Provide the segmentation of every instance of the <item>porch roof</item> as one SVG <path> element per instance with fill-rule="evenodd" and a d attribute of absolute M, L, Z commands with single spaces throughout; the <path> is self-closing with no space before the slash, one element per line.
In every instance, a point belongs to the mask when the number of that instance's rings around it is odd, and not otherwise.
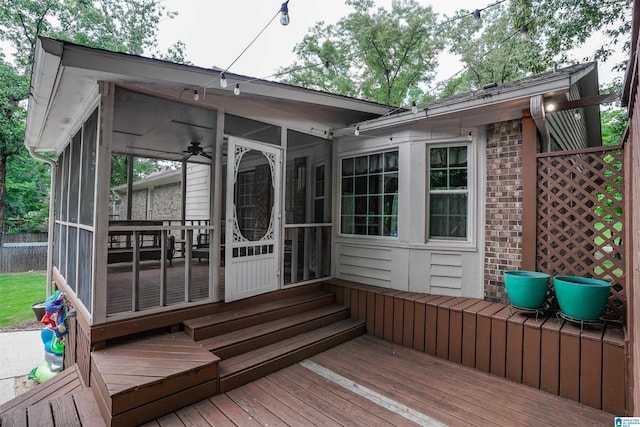
<path fill-rule="evenodd" d="M 355 129 L 373 136 L 382 135 L 394 128 L 429 129 L 439 126 L 446 120 L 448 124 L 454 123 L 461 129 L 521 118 L 523 110 L 530 110 L 543 139 L 553 138 L 561 148 L 570 149 L 577 139 L 585 146 L 601 146 L 599 111 L 599 103 L 603 101 L 599 95 L 597 68 L 595 61 L 571 66 L 507 83 L 488 85 L 481 89 L 456 95 L 419 106 L 417 114 L 404 110 L 391 115 L 365 120 L 334 131 L 337 136 L 353 135 Z M 550 113 L 545 107 L 551 103 L 557 105 L 556 113 Z M 577 125 L 573 113 L 579 111 L 582 119 Z"/>
<path fill-rule="evenodd" d="M 345 126 L 350 123 L 369 119 L 388 113 L 391 107 L 347 97 L 230 73 L 225 73 L 229 85 L 226 90 L 218 86 L 219 70 L 203 68 L 81 46 L 68 42 L 40 37 L 37 43 L 31 83 L 25 144 L 40 152 L 53 151 L 60 152 L 75 131 L 80 127 L 84 112 L 96 105 L 98 98 L 98 82 L 103 81 L 111 82 L 177 100 L 252 118 L 261 119 L 247 114 L 246 110 L 264 112 L 273 124 L 295 117 L 295 122 L 291 129 L 327 138 L 331 129 Z M 238 82 L 241 86 L 241 96 L 233 96 L 233 89 Z M 196 88 L 201 92 L 200 101 L 196 103 L 193 99 L 193 92 Z"/>

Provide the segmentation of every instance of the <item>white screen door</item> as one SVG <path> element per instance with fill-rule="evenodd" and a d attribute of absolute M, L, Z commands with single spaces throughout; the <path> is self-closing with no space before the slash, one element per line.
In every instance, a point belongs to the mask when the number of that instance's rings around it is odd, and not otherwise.
<path fill-rule="evenodd" d="M 280 218 L 281 178 L 281 151 L 275 147 L 229 136 L 228 148 L 225 241 L 225 301 L 230 302 L 279 289 Z"/>

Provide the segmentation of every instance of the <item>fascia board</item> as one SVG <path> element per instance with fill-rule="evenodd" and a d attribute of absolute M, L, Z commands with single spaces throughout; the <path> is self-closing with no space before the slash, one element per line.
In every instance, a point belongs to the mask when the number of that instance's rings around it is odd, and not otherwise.
<path fill-rule="evenodd" d="M 25 131 L 25 146 L 29 147 L 33 147 L 37 149 L 44 127 L 61 75 L 61 55 L 62 51 L 60 43 L 53 43 L 49 40 L 43 43 L 39 38 L 36 45 L 34 66 L 31 79 L 27 111 L 27 127 Z"/>
<path fill-rule="evenodd" d="M 532 96 L 541 95 L 568 90 L 571 83 L 571 75 L 561 74 L 551 77 L 543 82 L 533 85 L 503 92 L 498 89 L 494 92 L 481 95 L 474 99 L 440 104 L 431 107 L 427 104 L 426 109 L 414 114 L 410 112 L 404 112 L 396 115 L 383 117 L 355 124 L 345 128 L 333 130 L 333 135 L 339 136 L 353 133 L 356 126 L 363 132 L 404 125 L 436 117 L 486 108 L 523 99 L 527 100 Z"/>
<path fill-rule="evenodd" d="M 129 55 L 84 47 L 70 44 L 64 44 L 63 65 L 67 67 L 74 67 L 121 76 L 123 80 L 137 79 L 141 81 L 150 81 L 166 82 L 191 86 L 195 88 L 205 87 L 209 90 L 222 90 L 210 86 L 218 82 L 219 71 Z M 261 80 L 253 80 L 248 77 L 227 73 L 227 79 L 231 88 L 240 82 L 242 92 L 268 97 L 306 102 L 311 104 L 315 104 L 376 114 L 386 114 L 392 108 L 383 105 L 278 83 Z"/>

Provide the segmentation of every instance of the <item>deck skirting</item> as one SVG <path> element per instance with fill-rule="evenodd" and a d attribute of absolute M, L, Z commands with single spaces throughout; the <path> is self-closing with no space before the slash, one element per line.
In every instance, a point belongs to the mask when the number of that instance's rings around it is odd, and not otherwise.
<path fill-rule="evenodd" d="M 401 291 L 333 279 L 325 282 L 325 288 L 336 294 L 336 303 L 349 307 L 352 318 L 366 321 L 368 333 L 392 342 L 523 384 L 620 416 L 628 414 L 626 372 L 627 356 L 624 333 L 620 328 L 608 326 L 581 328 L 554 315 L 538 317 L 528 316 L 513 310 L 510 306 L 471 298 L 439 296 Z"/>

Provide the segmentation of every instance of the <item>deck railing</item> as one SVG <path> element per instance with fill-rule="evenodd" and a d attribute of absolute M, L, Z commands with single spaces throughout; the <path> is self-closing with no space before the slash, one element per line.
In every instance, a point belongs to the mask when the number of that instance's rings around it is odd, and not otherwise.
<path fill-rule="evenodd" d="M 285 224 L 284 267 L 285 274 L 284 281 L 285 285 L 312 281 L 330 277 L 331 273 L 331 235 L 332 225 L 319 223 L 317 224 Z"/>
<path fill-rule="evenodd" d="M 199 234 L 211 234 L 215 228 L 211 225 L 200 223 L 189 225 L 166 225 L 170 221 L 165 221 L 163 225 L 117 225 L 108 227 L 110 238 L 129 241 L 123 248 L 112 248 L 108 262 L 110 262 L 107 277 L 107 315 L 112 316 L 149 310 L 160 311 L 171 304 L 171 310 L 178 304 L 210 300 L 213 296 L 213 287 L 211 269 L 208 263 L 201 263 L 193 254 Z M 169 246 L 172 239 L 173 247 Z"/>

